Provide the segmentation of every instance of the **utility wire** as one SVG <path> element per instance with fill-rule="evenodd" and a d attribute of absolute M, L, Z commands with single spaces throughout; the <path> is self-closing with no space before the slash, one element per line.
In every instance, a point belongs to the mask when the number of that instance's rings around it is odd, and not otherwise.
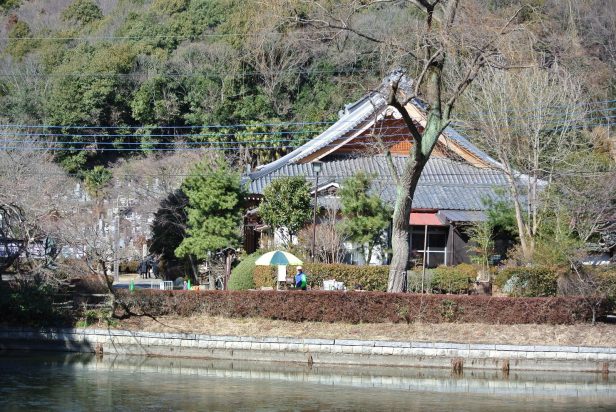
<path fill-rule="evenodd" d="M 297 126 L 316 125 L 329 125 L 337 123 L 353 122 L 355 121 L 336 120 L 338 121 L 316 121 L 312 122 L 298 121 L 259 123 L 242 123 L 223 125 L 214 125 L 210 124 L 202 125 L 142 125 L 130 126 L 126 125 L 118 126 L 71 125 L 19 124 L 0 124 L 0 128 L 12 128 L 27 129 L 31 128 L 66 129 L 99 129 L 103 130 L 116 129 L 124 129 L 128 130 L 137 129 L 213 129 L 236 128 L 267 127 Z M 498 117 L 495 119 L 515 119 L 520 118 L 525 119 L 544 118 L 552 115 L 543 115 L 539 116 L 526 116 L 522 117 L 510 116 L 504 116 Z M 591 110 L 585 113 L 607 113 L 616 110 L 616 106 L 607 108 Z M 616 102 L 616 99 L 596 102 L 589 102 L 584 104 L 591 105 Z M 453 123 L 451 127 L 460 127 L 464 123 Z M 561 116 L 553 118 L 561 120 L 565 118 Z M 562 106 L 547 106 L 551 108 L 559 108 Z M 604 119 L 606 116 L 598 116 L 597 119 Z M 479 111 L 473 114 L 481 114 Z M 496 112 L 500 114 L 505 112 Z"/>
<path fill-rule="evenodd" d="M 99 147 L 95 149 L 83 147 L 79 148 L 61 147 L 49 148 L 55 150 L 84 151 L 145 151 L 149 150 L 160 151 L 170 151 L 197 150 L 204 146 L 221 146 L 216 150 L 239 150 L 248 148 L 255 150 L 290 148 L 297 148 L 299 143 L 312 141 L 310 137 L 304 138 L 270 139 L 239 141 L 235 140 L 225 141 L 160 142 L 154 141 L 131 142 L 119 141 L 64 141 L 21 139 L 0 139 L 0 150 L 10 149 L 15 150 L 32 148 L 43 149 L 52 146 L 91 145 L 104 146 L 136 146 L 131 148 L 111 148 Z M 383 144 L 388 145 L 410 141 L 410 134 L 405 131 L 398 133 L 381 133 L 386 129 L 400 129 L 400 126 L 388 126 L 380 129 L 375 133 L 370 133 L 370 129 L 366 129 L 368 133 L 357 136 L 356 139 L 373 139 L 378 138 L 385 139 Z M 11 137 L 22 135 L 28 137 L 36 136 L 43 137 L 47 136 L 71 138 L 78 137 L 103 137 L 108 139 L 113 138 L 142 137 L 155 137 L 159 135 L 85 135 L 63 134 L 50 134 L 40 133 L 32 134 L 0 133 L 0 136 Z M 573 130 L 603 124 L 594 122 L 580 124 L 573 122 L 564 127 L 543 129 L 542 132 Z M 352 145 L 361 146 L 380 146 L 381 142 L 367 141 L 356 141 Z M 268 132 L 253 133 L 262 136 L 296 134 L 294 133 Z M 169 137 L 182 137 L 186 138 L 206 135 L 163 135 Z M 40 146 L 7 146 L 7 144 L 31 144 L 34 143 Z M 296 143 L 271 146 L 257 146 L 261 144 L 275 144 L 277 143 Z M 464 131 L 482 131 L 477 128 L 459 128 Z M 333 143 L 323 146 L 323 148 L 336 146 L 340 143 Z M 209 136 L 229 136 L 234 134 L 212 134 Z M 362 129 L 341 129 L 347 132 L 352 132 Z M 136 147 L 138 146 L 159 146 L 150 148 Z M 456 140 L 454 138 L 444 137 L 448 139 Z M 615 114 L 609 118 L 616 118 Z M 159 148 L 164 145 L 168 148 Z M 311 131 L 312 134 L 319 131 Z M 391 140 L 397 137 L 401 139 Z"/>
<path fill-rule="evenodd" d="M 175 138 L 192 138 L 234 136 L 273 136 L 296 135 L 323 133 L 323 130 L 296 130 L 274 131 L 252 131 L 243 129 L 233 132 L 207 133 L 176 133 L 172 134 L 156 133 L 128 134 L 118 133 L 94 133 L 90 134 L 76 133 L 30 132 L 14 132 L 3 130 L 0 125 L 0 136 L 54 137 L 67 137 L 74 138 L 78 137 L 87 138 L 128 138 L 132 137 L 143 138 L 145 137 L 150 138 L 168 137 Z M 574 120 L 569 120 L 561 119 L 560 123 L 557 122 L 547 123 L 543 126 L 570 126 L 584 124 L 602 124 L 591 121 L 598 120 L 608 120 L 616 118 L 616 115 L 600 116 L 590 117 Z M 451 126 L 456 130 L 467 130 L 476 131 L 481 129 L 477 127 L 473 127 L 474 122 L 466 122 Z M 378 130 L 378 132 L 393 129 L 400 129 L 404 125 L 392 125 L 369 128 L 366 130 Z M 342 128 L 338 129 L 332 129 L 331 131 L 337 131 L 352 132 L 365 129 L 360 127 L 354 128 Z M 226 141 L 218 141 L 218 144 L 231 143 L 235 143 L 236 141 L 224 142 Z M 541 130 L 547 131 L 554 130 L 549 128 Z M 94 130 L 85 128 L 82 130 Z M 392 135 L 382 135 L 388 137 Z"/>

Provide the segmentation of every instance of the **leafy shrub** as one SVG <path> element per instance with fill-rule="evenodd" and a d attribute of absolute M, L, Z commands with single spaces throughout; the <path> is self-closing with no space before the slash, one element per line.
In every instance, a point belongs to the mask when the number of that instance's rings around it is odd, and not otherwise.
<path fill-rule="evenodd" d="M 13 283 L 9 285 L 5 284 L 0 284 L 0 313 L 2 313 L 2 322 L 8 324 L 39 326 L 48 326 L 60 324 L 65 324 L 68 314 L 54 305 L 55 301 L 62 301 L 66 300 L 66 296 L 61 295 L 56 287 L 50 284 L 32 281 Z"/>
<path fill-rule="evenodd" d="M 547 296 L 555 296 L 557 292 L 557 285 L 558 275 L 553 268 L 542 266 L 531 266 L 529 267 L 512 267 L 506 268 L 498 272 L 494 280 L 494 284 L 499 287 L 502 291 L 514 296 L 536 297 Z"/>
<path fill-rule="evenodd" d="M 407 290 L 410 292 L 422 293 L 422 287 L 424 291 L 428 291 L 432 290 L 432 284 L 434 273 L 434 269 L 426 269 L 424 276 L 423 270 L 420 268 L 416 270 L 409 270 L 407 273 Z"/>
<path fill-rule="evenodd" d="M 453 322 L 469 322 L 489 324 L 572 324 L 592 320 L 592 313 L 583 297 L 565 297 L 519 298 L 459 295 L 430 295 L 374 292 L 298 291 L 208 291 L 204 292 L 141 290 L 132 293 L 121 289 L 117 293 L 118 311 L 116 315 L 131 314 L 157 316 L 166 315 L 187 316 L 197 314 L 237 318 L 256 317 L 300 322 L 305 321 L 358 323 L 411 322 L 419 321 L 432 323 Z M 605 313 L 605 304 L 599 307 L 599 314 Z"/>
<path fill-rule="evenodd" d="M 10 55 L 19 60 L 20 60 L 27 54 L 36 48 L 40 45 L 40 40 L 36 39 L 27 39 L 33 37 L 29 26 L 24 21 L 16 21 L 9 31 L 8 35 L 9 39 L 6 46 L 6 50 Z"/>
<path fill-rule="evenodd" d="M 152 9 L 165 15 L 168 15 L 185 11 L 189 4 L 189 0 L 155 0 L 152 5 Z"/>
<path fill-rule="evenodd" d="M 61 17 L 66 21 L 72 21 L 84 25 L 100 19 L 104 16 L 103 15 L 101 10 L 96 3 L 91 0 L 76 0 L 64 10 Z"/>
<path fill-rule="evenodd" d="M 470 282 L 474 281 L 477 275 L 477 269 L 472 265 L 464 263 L 456 266 L 441 266 L 433 270 L 432 285 L 432 290 L 436 292 L 453 294 L 468 293 Z"/>
<path fill-rule="evenodd" d="M 308 282 L 312 287 L 322 287 L 323 280 L 334 279 L 345 284 L 348 289 L 352 289 L 359 285 L 365 290 L 374 291 L 386 291 L 389 273 L 389 266 L 364 266 L 340 264 L 333 264 L 313 263 L 304 265 L 305 272 L 307 272 Z"/>
<path fill-rule="evenodd" d="M 364 266 L 340 264 L 308 263 L 303 265 L 305 271 L 307 276 L 307 281 L 311 288 L 321 288 L 323 284 L 323 280 L 334 279 L 345 284 L 348 289 L 352 289 L 361 284 L 363 289 L 373 291 L 386 291 L 389 272 L 389 266 Z M 276 267 L 256 267 L 254 274 L 255 284 L 257 288 L 265 286 L 274 286 L 276 279 Z M 287 276 L 293 276 L 295 271 L 294 265 L 287 268 Z"/>
<path fill-rule="evenodd" d="M 228 286 L 230 290 L 243 290 L 252 289 L 256 286 L 253 277 L 253 273 L 255 269 L 255 262 L 261 254 L 256 252 L 243 258 L 239 264 L 232 270 Z"/>

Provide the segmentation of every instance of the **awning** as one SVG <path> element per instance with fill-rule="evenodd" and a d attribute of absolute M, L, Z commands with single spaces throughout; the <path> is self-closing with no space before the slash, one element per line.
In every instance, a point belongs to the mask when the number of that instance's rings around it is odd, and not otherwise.
<path fill-rule="evenodd" d="M 410 225 L 435 226 L 445 226 L 445 225 L 438 216 L 437 213 L 433 213 L 411 212 L 410 217 Z"/>
<path fill-rule="evenodd" d="M 485 212 L 477 210 L 439 210 L 439 216 L 445 220 L 449 222 L 456 223 L 477 222 L 481 222 L 487 220 Z"/>

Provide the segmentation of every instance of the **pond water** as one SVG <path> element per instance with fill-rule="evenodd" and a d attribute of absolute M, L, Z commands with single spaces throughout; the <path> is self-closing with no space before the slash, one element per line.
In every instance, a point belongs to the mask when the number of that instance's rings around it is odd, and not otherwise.
<path fill-rule="evenodd" d="M 512 373 L 505 375 L 501 372 L 467 371 L 456 377 L 446 370 L 295 365 L 291 364 L 109 356 L 98 359 L 92 355 L 42 353 L 0 352 L 0 410 L 104 411 L 153 410 L 246 411 L 320 411 L 375 410 L 484 411 L 616 411 L 616 377 L 587 373 Z"/>

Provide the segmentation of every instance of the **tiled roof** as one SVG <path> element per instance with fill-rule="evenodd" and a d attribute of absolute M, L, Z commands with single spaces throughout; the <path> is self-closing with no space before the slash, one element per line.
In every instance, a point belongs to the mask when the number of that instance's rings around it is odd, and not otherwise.
<path fill-rule="evenodd" d="M 381 111 L 386 106 L 385 101 L 379 93 L 373 92 L 353 105 L 352 111 L 346 112 L 339 120 L 318 136 L 281 158 L 262 167 L 250 175 L 250 178 L 255 179 L 265 175 L 287 164 L 296 162 L 325 147 L 326 147 L 339 138 L 346 135 L 351 132 L 358 135 L 363 130 L 361 126 L 364 123 L 374 114 L 375 110 Z"/>
<path fill-rule="evenodd" d="M 467 210 L 469 211 L 451 210 L 440 210 L 439 215 L 443 217 L 450 222 L 476 222 L 488 220 L 486 215 L 483 211 Z"/>
<path fill-rule="evenodd" d="M 402 93 L 410 93 L 413 81 L 395 72 L 384 79 L 378 91 L 373 91 L 351 105 L 346 106 L 337 122 L 320 135 L 283 157 L 262 167 L 244 178 L 244 182 L 249 184 L 249 193 L 262 194 L 265 187 L 274 179 L 285 176 L 305 176 L 311 185 L 315 185 L 311 164 L 299 162 L 308 156 L 343 138 L 350 138 L 358 135 L 388 108 L 384 97 L 392 81 L 400 80 L 399 89 Z M 450 159 L 432 157 L 428 161 L 420 179 L 413 202 L 413 208 L 427 208 L 474 211 L 485 210 L 482 198 L 502 198 L 498 189 L 506 186 L 505 176 L 498 169 L 482 168 Z M 323 169 L 319 176 L 320 187 L 326 183 L 339 183 L 361 171 L 373 175 L 372 191 L 379 194 L 383 200 L 393 205 L 395 198 L 395 185 L 383 156 L 371 156 L 328 161 L 323 164 Z M 446 141 L 464 149 L 483 161 L 483 165 L 498 165 L 498 163 L 449 126 L 443 134 Z M 320 197 L 318 201 L 331 207 L 338 207 L 339 200 L 334 197 Z M 425 114 L 427 108 L 426 104 L 415 98 L 409 102 Z M 394 162 L 398 170 L 402 168 L 408 157 L 393 157 Z"/>
<path fill-rule="evenodd" d="M 416 190 L 413 204 L 413 208 L 429 208 L 459 210 L 485 210 L 482 199 L 487 198 L 495 199 L 503 197 L 496 192 L 507 184 L 505 178 L 500 171 L 493 169 L 478 168 L 471 165 L 444 158 L 430 158 L 423 172 Z M 373 175 L 373 184 L 372 191 L 380 195 L 382 199 L 393 206 L 395 198 L 395 186 L 383 156 L 342 159 L 323 163 L 323 168 L 319 176 L 319 186 L 329 183 L 339 183 L 361 171 Z M 249 187 L 249 193 L 262 194 L 264 189 L 271 181 L 284 176 L 303 176 L 314 186 L 315 177 L 310 164 L 286 164 L 273 172 L 252 181 Z M 393 157 L 394 163 L 400 171 L 407 157 Z M 330 200 L 331 205 L 336 201 Z"/>
<path fill-rule="evenodd" d="M 249 175 L 249 179 L 258 179 L 286 165 L 296 163 L 321 149 L 325 148 L 342 137 L 351 137 L 359 135 L 372 124 L 377 116 L 382 114 L 387 107 L 387 102 L 383 96 L 388 92 L 390 83 L 399 77 L 400 73 L 394 72 L 383 80 L 377 91 L 372 91 L 356 102 L 346 106 L 340 114 L 340 119 L 321 134 L 283 157 L 263 166 Z M 497 162 L 478 148 L 452 128 L 448 127 L 443 134 L 447 140 L 467 150 L 490 165 Z M 411 93 L 412 81 L 403 75 L 398 87 L 405 93 Z M 413 98 L 408 102 L 425 113 L 427 109 L 427 104 L 417 98 Z"/>

